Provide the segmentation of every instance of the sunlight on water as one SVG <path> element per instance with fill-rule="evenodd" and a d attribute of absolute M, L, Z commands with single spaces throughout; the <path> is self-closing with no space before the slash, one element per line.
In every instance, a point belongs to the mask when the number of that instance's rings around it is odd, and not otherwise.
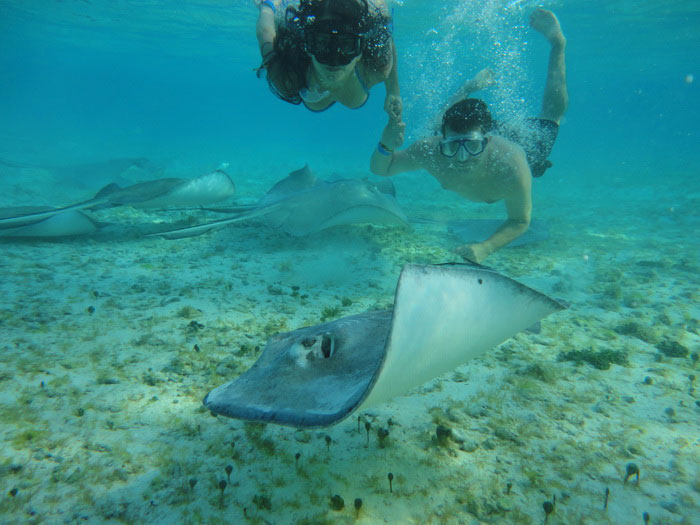
<path fill-rule="evenodd" d="M 528 49 L 528 26 L 525 11 L 521 9 L 523 2 L 510 3 L 510 9 L 504 9 L 504 0 L 465 0 L 461 2 L 442 5 L 431 13 L 430 18 L 436 21 L 423 35 L 417 37 L 419 45 L 409 43 L 404 51 L 408 79 L 415 79 L 406 98 L 406 113 L 419 112 L 419 121 L 413 131 L 416 136 L 432 132 L 429 128 L 436 113 L 440 112 L 454 91 L 485 67 L 492 69 L 497 83 L 487 91 L 492 111 L 501 118 L 513 119 L 524 115 L 523 85 L 526 80 L 525 55 Z M 420 108 L 433 108 L 435 113 L 420 113 Z M 473 96 L 486 96 L 480 93 Z"/>

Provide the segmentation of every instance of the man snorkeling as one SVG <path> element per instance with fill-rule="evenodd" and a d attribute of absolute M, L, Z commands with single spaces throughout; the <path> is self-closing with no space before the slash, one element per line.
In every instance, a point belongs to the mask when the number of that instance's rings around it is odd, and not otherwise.
<path fill-rule="evenodd" d="M 389 176 L 425 168 L 445 188 L 475 202 L 493 203 L 504 200 L 508 219 L 487 239 L 481 242 L 459 246 L 455 250 L 462 258 L 479 263 L 491 254 L 521 236 L 529 227 L 532 207 L 531 190 L 532 177 L 540 177 L 551 164 L 547 159 L 556 138 L 560 121 L 569 104 L 566 83 L 565 52 L 566 41 L 556 16 L 550 11 L 538 9 L 530 16 L 530 26 L 545 36 L 551 45 L 546 82 L 541 111 L 537 118 L 529 119 L 520 127 L 493 121 L 485 102 L 468 97 L 452 105 L 442 114 L 440 135 L 419 140 L 404 150 L 394 151 L 403 141 L 405 124 L 390 119 L 371 158 L 371 171 L 378 175 Z M 471 92 L 485 87 L 490 81 L 488 74 L 482 72 L 460 90 L 466 97 Z"/>
<path fill-rule="evenodd" d="M 324 111 L 337 102 L 351 109 L 361 108 L 369 98 L 370 89 L 375 85 L 383 82 L 386 87 L 385 109 L 393 122 L 400 122 L 402 109 L 398 82 L 396 50 L 390 32 L 391 20 L 385 0 L 301 0 L 297 3 L 284 0 L 257 0 L 260 10 L 257 26 L 257 36 L 263 63 L 260 70 L 265 70 L 270 89 L 281 99 L 294 104 L 302 104 L 312 111 Z"/>

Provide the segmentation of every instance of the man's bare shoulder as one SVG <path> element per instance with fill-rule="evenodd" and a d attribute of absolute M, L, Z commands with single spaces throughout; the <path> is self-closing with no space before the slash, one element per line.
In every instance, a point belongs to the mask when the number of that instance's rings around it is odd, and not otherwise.
<path fill-rule="evenodd" d="M 527 160 L 526 155 L 522 147 L 518 144 L 498 135 L 493 135 L 489 137 L 491 149 L 491 160 L 493 158 L 494 166 L 501 170 L 508 171 L 513 171 L 521 172 L 524 166 L 527 166 Z"/>
<path fill-rule="evenodd" d="M 436 144 L 436 139 L 433 137 L 425 137 L 418 140 L 413 143 L 405 150 L 406 154 L 417 160 L 431 158 L 435 150 Z"/>

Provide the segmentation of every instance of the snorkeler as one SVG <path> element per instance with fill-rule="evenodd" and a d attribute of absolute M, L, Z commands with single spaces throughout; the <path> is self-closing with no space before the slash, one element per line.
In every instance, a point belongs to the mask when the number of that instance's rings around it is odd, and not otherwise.
<path fill-rule="evenodd" d="M 440 135 L 419 140 L 404 150 L 395 152 L 394 148 L 402 144 L 405 124 L 390 119 L 371 158 L 371 171 L 377 175 L 390 176 L 403 172 L 425 169 L 445 188 L 475 202 L 494 203 L 503 199 L 507 210 L 507 220 L 487 239 L 481 242 L 459 246 L 454 251 L 465 259 L 479 263 L 492 253 L 511 242 L 527 231 L 530 223 L 532 205 L 531 192 L 531 179 L 542 175 L 551 164 L 547 159 L 557 136 L 560 121 L 568 105 L 565 63 L 565 39 L 556 16 L 550 11 L 538 9 L 530 16 L 530 26 L 545 36 L 551 45 L 542 109 L 538 117 L 527 119 L 524 126 L 509 126 L 493 120 L 485 103 L 479 99 L 466 98 L 450 106 L 442 115 Z M 492 80 L 485 69 L 459 91 L 464 95 L 487 86 Z"/>
<path fill-rule="evenodd" d="M 270 89 L 281 99 L 294 104 L 304 104 L 309 110 L 317 112 L 324 111 L 337 102 L 351 109 L 361 108 L 368 101 L 370 88 L 384 81 L 386 89 L 385 109 L 393 122 L 401 122 L 402 106 L 398 82 L 396 50 L 390 33 L 391 19 L 385 0 L 301 0 L 297 3 L 289 0 L 256 0 L 260 10 L 257 26 L 257 37 L 263 62 L 259 71 L 265 70 Z"/>

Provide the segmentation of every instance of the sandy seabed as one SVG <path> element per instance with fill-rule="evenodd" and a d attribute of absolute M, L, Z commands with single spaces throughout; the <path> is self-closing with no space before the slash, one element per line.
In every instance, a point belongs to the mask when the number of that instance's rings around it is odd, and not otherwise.
<path fill-rule="evenodd" d="M 391 305 L 399 271 L 405 262 L 433 263 L 456 260 L 450 249 L 458 244 L 439 221 L 470 216 L 498 217 L 502 208 L 466 205 L 415 175 L 397 183 L 399 201 L 410 216 L 431 217 L 439 222 L 414 224 L 411 229 L 348 225 L 297 239 L 255 223 L 243 223 L 200 237 L 171 241 L 140 236 L 160 222 L 186 223 L 201 212 L 140 211 L 125 207 L 99 211 L 99 219 L 113 224 L 91 237 L 60 240 L 10 240 L 0 241 L 1 301 L 0 306 L 0 520 L 5 523 L 364 523 L 643 524 L 647 512 L 651 523 L 700 523 L 700 400 L 697 357 L 700 350 L 700 267 L 698 243 L 700 195 L 667 186 L 663 197 L 642 191 L 628 196 L 622 184 L 607 188 L 605 198 L 565 188 L 554 171 L 538 182 L 536 216 L 548 222 L 553 237 L 543 243 L 503 250 L 486 260 L 494 269 L 572 305 L 543 321 L 540 333 L 523 332 L 479 358 L 407 395 L 326 429 L 301 430 L 214 417 L 200 403 L 209 390 L 236 377 L 255 363 L 269 335 Z M 1 177 L 3 205 L 65 204 L 75 197 L 40 171 L 7 168 Z M 261 194 L 267 185 L 249 173 L 248 197 Z M 58 202 L 39 202 L 50 186 Z M 553 512 L 547 517 L 543 503 L 556 501 Z M 625 481 L 631 463 L 640 471 Z M 437 426 L 450 435 L 438 441 Z M 44 180 L 33 186 L 17 180 Z M 558 205 L 546 208 L 555 194 Z M 378 429 L 389 431 L 380 441 Z"/>

